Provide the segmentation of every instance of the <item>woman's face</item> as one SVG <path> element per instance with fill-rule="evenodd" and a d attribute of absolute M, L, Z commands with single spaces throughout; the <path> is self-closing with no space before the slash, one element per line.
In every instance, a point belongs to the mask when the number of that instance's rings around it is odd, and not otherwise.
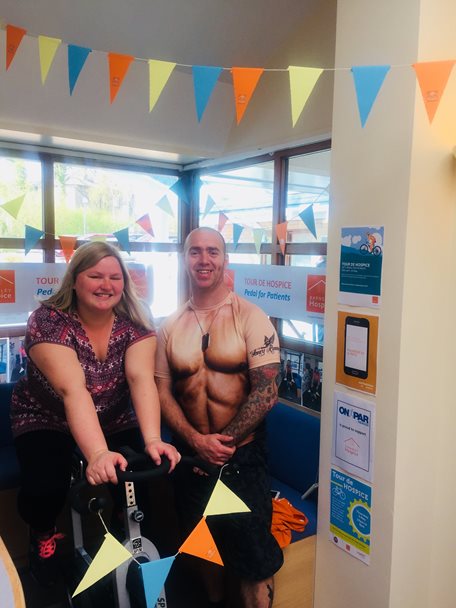
<path fill-rule="evenodd" d="M 124 287 L 124 281 L 121 267 L 117 259 L 111 255 L 102 259 L 95 265 L 78 274 L 76 278 L 74 287 L 77 299 L 77 307 L 79 311 L 97 312 L 110 311 L 120 302 Z"/>

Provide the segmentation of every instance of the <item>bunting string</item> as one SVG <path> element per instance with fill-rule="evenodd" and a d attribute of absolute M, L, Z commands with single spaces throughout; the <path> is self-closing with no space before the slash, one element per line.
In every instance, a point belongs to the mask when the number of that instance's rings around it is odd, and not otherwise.
<path fill-rule="evenodd" d="M 291 66 L 284 68 L 252 67 L 200 66 L 176 62 L 144 58 L 99 50 L 93 52 L 106 54 L 109 66 L 109 81 L 110 103 L 114 102 L 132 62 L 148 63 L 149 69 L 149 113 L 153 110 L 174 69 L 178 67 L 192 70 L 197 118 L 200 122 L 220 75 L 223 71 L 232 73 L 236 118 L 236 123 L 240 123 L 259 82 L 264 73 L 288 72 L 290 89 L 292 126 L 295 126 L 322 73 L 342 71 L 352 73 L 361 126 L 365 127 L 368 117 L 390 69 L 405 68 L 414 70 L 422 95 L 429 122 L 432 123 L 452 69 L 456 59 L 422 62 L 412 64 L 370 65 L 327 68 L 323 67 Z M 25 35 L 38 39 L 41 75 L 41 81 L 44 86 L 56 54 L 62 44 L 62 39 L 33 34 L 18 26 L 6 24 L 6 71 L 9 69 Z M 67 44 L 68 56 L 69 91 L 72 95 L 81 72 L 86 64 L 93 49 Z"/>

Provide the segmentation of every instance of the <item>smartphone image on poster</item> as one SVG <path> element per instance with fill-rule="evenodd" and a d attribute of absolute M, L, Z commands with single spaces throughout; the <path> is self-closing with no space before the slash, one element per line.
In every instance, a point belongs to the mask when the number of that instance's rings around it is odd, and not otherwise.
<path fill-rule="evenodd" d="M 369 338 L 369 320 L 365 318 L 347 316 L 345 322 L 344 362 L 344 373 L 362 379 L 366 379 L 368 375 L 368 360 Z"/>

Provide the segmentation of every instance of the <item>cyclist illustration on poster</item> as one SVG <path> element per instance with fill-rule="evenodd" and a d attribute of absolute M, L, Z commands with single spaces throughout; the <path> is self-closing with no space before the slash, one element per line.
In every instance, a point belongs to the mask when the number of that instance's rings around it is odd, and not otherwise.
<path fill-rule="evenodd" d="M 349 305 L 379 308 L 381 300 L 381 278 L 384 247 L 384 227 L 362 226 L 364 227 L 345 227 L 341 229 L 340 279 L 339 286 L 339 303 Z"/>

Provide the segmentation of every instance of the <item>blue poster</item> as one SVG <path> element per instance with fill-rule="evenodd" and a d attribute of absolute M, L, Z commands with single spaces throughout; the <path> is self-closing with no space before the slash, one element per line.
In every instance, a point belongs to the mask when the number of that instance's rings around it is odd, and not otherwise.
<path fill-rule="evenodd" d="M 335 469 L 331 469 L 330 494 L 330 540 L 341 549 L 367 564 L 370 564 L 371 512 L 371 486 Z"/>
<path fill-rule="evenodd" d="M 339 292 L 339 303 L 348 305 L 378 308 L 381 302 L 381 285 L 382 265 L 384 249 L 384 227 L 377 227 L 366 226 L 362 227 L 346 227 L 341 229 L 341 246 Z"/>

